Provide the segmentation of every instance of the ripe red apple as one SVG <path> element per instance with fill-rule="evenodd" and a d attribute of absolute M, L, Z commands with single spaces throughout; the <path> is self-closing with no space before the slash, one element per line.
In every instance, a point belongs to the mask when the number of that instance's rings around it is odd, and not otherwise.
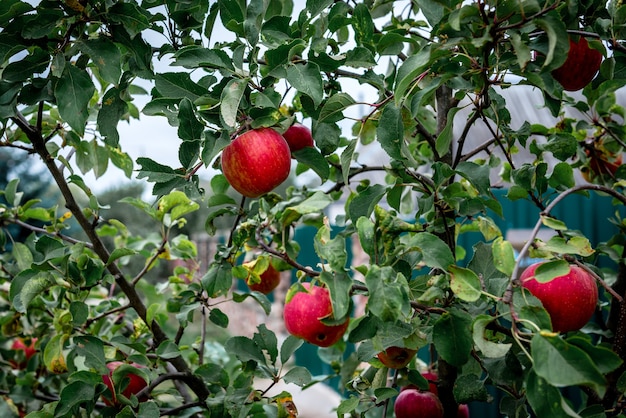
<path fill-rule="evenodd" d="M 126 363 L 119 361 L 113 361 L 106 364 L 109 371 L 109 375 L 103 375 L 102 379 L 104 383 L 108 388 L 111 393 L 111 397 L 103 395 L 102 396 L 104 403 L 110 406 L 115 406 L 119 404 L 116 393 L 119 393 L 128 399 L 132 395 L 138 393 L 147 386 L 147 382 L 141 377 L 131 372 L 129 373 L 123 378 L 120 386 L 115 389 L 112 377 L 115 370 Z M 144 367 L 136 363 L 131 363 L 130 365 L 136 368 L 142 368 Z M 145 400 L 143 397 L 140 401 Z"/>
<path fill-rule="evenodd" d="M 35 355 L 36 351 L 35 345 L 37 338 L 30 338 L 30 344 L 26 344 L 26 342 L 22 337 L 14 339 L 10 349 L 16 351 L 23 351 L 24 361 L 19 362 L 12 360 L 10 362 L 13 368 L 17 369 L 21 369 L 25 368 L 29 360 Z"/>
<path fill-rule="evenodd" d="M 280 272 L 273 267 L 271 262 L 268 267 L 264 272 L 260 274 L 261 281 L 259 282 L 252 283 L 248 281 L 246 282 L 251 290 L 260 292 L 264 294 L 268 294 L 277 287 L 280 282 Z"/>
<path fill-rule="evenodd" d="M 416 354 L 417 350 L 394 346 L 392 346 L 377 354 L 377 358 L 387 367 L 393 369 L 399 369 L 403 368 L 408 365 L 413 358 Z"/>
<path fill-rule="evenodd" d="M 314 143 L 311 132 L 309 128 L 301 124 L 296 122 L 287 129 L 283 134 L 283 136 L 292 152 L 297 151 L 306 147 L 313 147 Z"/>
<path fill-rule="evenodd" d="M 423 372 L 422 375 L 429 383 L 429 391 L 437 395 L 438 395 L 438 390 L 437 386 L 438 376 L 437 374 L 429 371 L 425 372 Z"/>
<path fill-rule="evenodd" d="M 434 393 L 427 391 L 423 391 L 413 388 L 408 388 L 401 391 L 397 397 L 394 406 L 394 411 L 397 418 L 443 418 L 444 414 L 444 410 L 440 400 Z"/>
<path fill-rule="evenodd" d="M 535 279 L 535 271 L 542 262 L 530 265 L 520 276 L 520 281 L 523 287 L 527 289 L 542 302 L 551 319 L 553 330 L 557 332 L 566 332 L 580 329 L 589 321 L 595 311 L 598 300 L 598 290 L 594 278 L 582 268 L 571 264 L 569 273 L 555 278 L 549 282 L 541 283 Z"/>
<path fill-rule="evenodd" d="M 576 91 L 581 89 L 591 82 L 599 69 L 602 61 L 602 53 L 597 50 L 590 48 L 587 41 L 584 37 L 580 37 L 577 42 L 570 38 L 570 48 L 566 60 L 562 66 L 552 72 L 553 77 L 562 85 L 564 90 L 569 91 Z"/>
<path fill-rule="evenodd" d="M 467 404 L 461 404 L 458 409 L 457 416 L 457 418 L 468 418 L 470 417 L 469 408 Z"/>
<path fill-rule="evenodd" d="M 244 196 L 254 198 L 269 192 L 282 183 L 289 175 L 291 163 L 291 156 L 288 144 L 280 134 L 271 128 L 262 128 L 244 132 L 223 149 L 221 160 L 222 172 L 232 187 Z"/>
<path fill-rule="evenodd" d="M 332 319 L 333 312 L 329 290 L 325 287 L 317 286 L 313 286 L 309 283 L 302 284 L 306 291 L 299 291 L 295 293 L 288 292 L 283 313 L 286 328 L 289 333 L 306 341 L 312 344 L 323 347 L 331 346 L 341 339 L 349 324 L 349 318 L 339 325 L 328 325 L 322 322 L 325 319 Z"/>

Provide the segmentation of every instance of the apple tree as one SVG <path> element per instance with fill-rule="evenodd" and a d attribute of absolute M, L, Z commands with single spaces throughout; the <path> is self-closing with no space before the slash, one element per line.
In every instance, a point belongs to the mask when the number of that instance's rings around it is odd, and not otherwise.
<path fill-rule="evenodd" d="M 504 0 L 446 1 L 250 0 L 185 1 L 169 0 L 3 0 L 0 4 L 0 145 L 42 165 L 64 202 L 52 207 L 40 198 L 25 198 L 23 178 L 13 178 L 0 193 L 1 409 L 6 416 L 53 417 L 90 416 L 146 417 L 165 416 L 297 416 L 297 408 L 288 392 L 272 398 L 253 384 L 260 377 L 307 386 L 336 377 L 341 395 L 337 416 L 393 416 L 395 398 L 406 385 L 438 395 L 402 397 L 439 399 L 446 418 L 456 417 L 459 404 L 495 403 L 501 417 L 623 417 L 626 386 L 626 273 L 623 211 L 626 170 L 622 168 L 625 110 L 617 99 L 626 79 L 626 7 L 619 1 Z M 298 322 L 298 336 L 283 337 L 264 324 L 252 336 L 232 335 L 222 344 L 211 340 L 208 323 L 223 327 L 238 319 L 223 313 L 222 304 L 253 300 L 269 311 L 269 297 L 260 291 L 237 290 L 239 281 L 258 282 L 269 267 L 293 273 L 287 302 L 320 293 L 329 296 L 326 308 L 316 298 L 315 315 L 286 315 L 284 320 Z M 111 218 L 87 179 L 113 170 L 149 183 L 154 197 L 126 196 L 114 205 L 138 210 L 154 222 L 154 229 L 135 233 L 119 219 Z M 596 243 L 553 214 L 571 195 L 599 196 L 615 208 L 611 219 L 590 219 L 599 228 L 613 228 L 613 238 Z M 200 208 L 207 210 L 204 228 L 209 235 L 226 223 L 227 237 L 211 260 L 199 260 L 196 244 L 182 228 Z M 578 290 L 568 278 L 574 264 L 592 283 L 592 311 L 573 329 L 560 329 L 552 319 L 579 315 L 578 302 L 558 302 Z M 536 209 L 535 225 L 517 252 L 498 222 L 508 217 L 504 207 L 531 203 Z M 119 124 L 148 117 L 165 117 L 179 136 L 157 144 L 149 137 L 123 138 Z M 335 374 L 319 377 L 291 361 L 300 345 L 314 343 Z M 124 149 L 126 141 L 141 141 L 179 155 L 174 167 L 143 156 L 133 160 Z M 543 261 L 531 279 L 554 289 L 556 304 L 528 291 L 533 287 L 518 279 L 529 256 Z M 296 232 L 304 226 L 316 228 L 312 245 L 319 264 L 304 264 Z M 524 107 L 543 108 L 556 122 L 514 121 Z M 295 122 L 311 128 L 314 147 L 303 128 L 291 150 L 280 139 Z M 149 277 L 155 265 L 181 260 L 171 276 Z M 510 96 L 522 91 L 537 92 L 537 102 L 515 102 Z M 349 262 L 348 246 L 356 243 L 364 255 L 359 263 Z M 15 339 L 35 346 L 34 356 L 12 348 Z M 11 235 L 13 224 L 31 231 L 23 240 Z M 274 189 L 285 177 L 285 160 L 292 179 L 288 188 Z M 464 236 L 480 234 L 479 242 L 463 245 Z M 541 228 L 551 230 L 551 238 L 539 239 Z M 416 405 L 399 405 L 397 416 Z"/>

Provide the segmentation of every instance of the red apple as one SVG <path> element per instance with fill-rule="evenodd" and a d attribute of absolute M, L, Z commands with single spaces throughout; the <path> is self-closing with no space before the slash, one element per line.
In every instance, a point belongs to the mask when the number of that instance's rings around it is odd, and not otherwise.
<path fill-rule="evenodd" d="M 27 344 L 23 338 L 16 338 L 11 345 L 11 349 L 15 351 L 23 351 L 24 361 L 18 362 L 14 360 L 10 361 L 11 365 L 16 369 L 21 369 L 25 368 L 29 360 L 35 355 L 36 351 L 35 345 L 37 338 L 30 338 L 30 344 Z"/>
<path fill-rule="evenodd" d="M 244 196 L 252 198 L 258 197 L 271 191 L 283 182 L 289 175 L 291 163 L 291 156 L 288 144 L 280 134 L 271 128 L 262 128 L 248 131 L 239 136 L 223 149 L 221 160 L 222 172 L 232 187 Z"/>
<path fill-rule="evenodd" d="M 438 376 L 435 372 L 427 371 L 422 373 L 422 375 L 429 383 L 429 391 L 438 396 L 438 388 L 437 386 Z M 468 405 L 464 404 L 460 404 L 458 408 L 457 414 L 457 418 L 469 418 L 469 409 Z"/>
<path fill-rule="evenodd" d="M 113 375 L 114 371 L 120 366 L 128 364 L 120 361 L 113 361 L 106 364 L 109 371 L 109 375 L 103 375 L 102 379 L 104 383 L 108 388 L 111 394 L 111 397 L 105 396 L 103 393 L 102 398 L 104 403 L 110 406 L 115 406 L 119 405 L 119 401 L 117 398 L 117 393 L 129 399 L 132 395 L 138 393 L 147 386 L 147 382 L 143 378 L 136 374 L 130 372 L 125 375 L 117 388 L 114 388 Z M 132 363 L 129 365 L 139 369 L 144 367 L 136 363 Z M 145 400 L 143 397 L 140 401 Z"/>
<path fill-rule="evenodd" d="M 382 352 L 378 353 L 377 358 L 387 367 L 393 369 L 399 369 L 403 368 L 408 365 L 413 358 L 416 354 L 417 350 L 394 346 L 389 347 Z"/>
<path fill-rule="evenodd" d="M 264 294 L 268 294 L 277 287 L 280 282 L 280 272 L 273 267 L 270 262 L 268 267 L 260 276 L 261 281 L 259 282 L 252 283 L 248 281 L 246 282 L 251 290 L 260 292 Z"/>
<path fill-rule="evenodd" d="M 437 374 L 433 372 L 427 371 L 428 372 L 423 372 L 422 375 L 429 383 L 429 391 L 437 395 L 438 395 L 438 388 L 437 386 L 438 376 Z"/>
<path fill-rule="evenodd" d="M 562 85 L 564 90 L 569 91 L 576 91 L 583 88 L 592 81 L 600 67 L 602 60 L 602 53 L 597 50 L 590 48 L 587 41 L 584 37 L 580 37 L 577 42 L 570 38 L 570 48 L 566 60 L 562 66 L 552 72 L 553 77 Z"/>
<path fill-rule="evenodd" d="M 467 404 L 461 404 L 458 409 L 457 416 L 457 418 L 468 418 L 470 417 L 469 408 Z"/>
<path fill-rule="evenodd" d="M 324 319 L 332 319 L 333 311 L 329 292 L 327 288 L 319 286 L 313 286 L 309 283 L 302 283 L 306 291 L 289 292 L 286 299 L 283 314 L 286 328 L 289 333 L 306 341 L 312 344 L 323 347 L 331 346 L 341 339 L 349 324 L 349 318 L 339 325 L 328 325 L 323 322 Z"/>
<path fill-rule="evenodd" d="M 575 265 L 570 266 L 569 274 L 557 277 L 548 282 L 542 283 L 535 279 L 535 270 L 543 263 L 539 262 L 528 267 L 520 277 L 521 284 L 542 302 L 551 319 L 553 330 L 557 332 L 566 332 L 580 329 L 589 321 L 595 311 L 598 300 L 598 290 L 594 278 L 582 268 Z"/>
<path fill-rule="evenodd" d="M 401 391 L 397 397 L 394 406 L 394 411 L 397 418 L 443 418 L 444 414 L 444 410 L 440 400 L 434 393 L 427 391 L 423 391 L 413 388 L 408 388 Z"/>
<path fill-rule="evenodd" d="M 311 132 L 309 128 L 297 122 L 292 125 L 284 132 L 283 136 L 292 152 L 297 151 L 306 147 L 313 147 L 314 143 Z"/>

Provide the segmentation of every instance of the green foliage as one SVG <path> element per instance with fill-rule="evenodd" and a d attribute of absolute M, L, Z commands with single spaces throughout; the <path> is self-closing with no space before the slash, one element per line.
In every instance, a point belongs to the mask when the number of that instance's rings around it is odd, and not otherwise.
<path fill-rule="evenodd" d="M 421 371 L 435 369 L 447 417 L 456 415 L 457 403 L 491 403 L 495 392 L 502 417 L 620 417 L 625 390 L 624 241 L 625 168 L 617 167 L 625 150 L 624 111 L 619 98 L 626 80 L 626 8 L 619 2 L 502 1 L 476 2 L 307 0 L 306 5 L 291 0 L 143 1 L 84 0 L 42 1 L 3 0 L 0 5 L 0 332 L 0 409 L 9 416 L 50 417 L 91 416 L 294 416 L 291 393 L 267 394 L 280 381 L 305 388 L 323 381 L 339 382 L 338 415 L 378 417 L 389 411 L 400 388 L 408 383 L 427 389 Z M 222 305 L 253 301 L 268 315 L 282 303 L 257 292 L 237 291 L 237 282 L 249 274 L 241 264 L 253 257 L 260 261 L 254 277 L 271 262 L 299 283 L 313 281 L 329 288 L 335 321 L 352 320 L 344 339 L 317 352 L 330 371 L 319 377 L 293 360 L 304 342 L 262 323 L 251 335 L 230 335 L 233 323 L 243 322 Z M 268 126 L 282 133 L 296 120 L 310 125 L 316 146 L 292 153 L 296 180 L 252 201 L 237 196 L 219 170 L 220 151 L 244 131 Z M 552 332 L 549 315 L 539 300 L 520 290 L 517 278 L 528 256 L 549 260 L 536 271 L 540 283 L 561 275 L 572 262 L 584 266 L 605 289 L 593 320 L 581 330 L 562 335 Z M 163 145 L 179 157 L 174 168 L 143 156 L 132 162 L 117 126 L 143 115 L 164 116 L 179 136 Z M 592 219 L 602 228 L 612 225 L 615 235 L 599 243 L 552 214 L 568 195 L 597 193 L 615 207 L 612 219 Z M 568 58 L 568 36 L 585 36 L 605 57 L 596 78 L 578 94 L 568 94 L 551 74 Z M 152 185 L 153 199 L 143 198 L 143 186 L 96 197 L 84 175 L 118 170 Z M 530 203 L 537 208 L 535 224 L 522 244 L 509 240 L 501 227 L 509 220 L 505 207 Z M 120 394 L 117 405 L 104 405 L 106 362 L 126 362 L 112 379 L 123 386 L 135 372 L 150 385 L 140 393 Z M 375 356 L 391 346 L 420 350 L 420 359 L 392 373 Z M 520 107 L 543 108 L 553 119 L 519 121 Z M 209 259 L 194 240 L 199 232 L 219 236 Z M 34 357 L 10 348 L 16 337 L 36 341 Z M 39 159 L 46 176 L 23 169 L 25 155 Z M 515 103 L 514 93 L 539 91 L 537 103 Z M 64 200 L 62 205 L 45 198 L 48 177 Z M 316 228 L 311 242 L 297 242 L 296 233 L 306 226 Z M 257 388 L 258 377 L 271 379 L 271 387 Z M 539 239 L 540 228 L 552 230 L 552 237 Z M 149 97 L 141 110 L 136 105 L 139 94 Z M 493 190 L 506 186 L 504 201 Z M 200 184 L 204 173 L 211 172 L 208 184 Z"/>

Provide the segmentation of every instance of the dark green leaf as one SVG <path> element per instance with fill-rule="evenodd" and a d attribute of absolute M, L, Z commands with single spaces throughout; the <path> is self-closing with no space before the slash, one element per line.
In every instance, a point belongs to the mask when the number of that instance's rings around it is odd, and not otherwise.
<path fill-rule="evenodd" d="M 84 134 L 85 126 L 87 120 L 89 116 L 89 103 L 95 91 L 95 88 L 87 72 L 73 65 L 67 65 L 63 73 L 63 77 L 58 81 L 55 87 L 54 92 L 58 105 L 59 112 L 61 116 L 70 126 L 75 131 L 81 136 Z"/>
<path fill-rule="evenodd" d="M 444 314 L 435 323 L 433 329 L 433 342 L 437 351 L 443 359 L 454 366 L 461 367 L 469 360 L 471 350 L 473 346 L 472 331 L 472 317 L 467 313 L 454 308 L 449 312 Z"/>
<path fill-rule="evenodd" d="M 243 97 L 243 95 L 247 86 L 247 81 L 243 79 L 231 79 L 223 90 L 221 96 L 220 116 L 226 125 L 232 128 L 235 128 L 238 118 L 239 106 Z"/>
<path fill-rule="evenodd" d="M 583 385 L 592 387 L 602 397 L 606 389 L 606 382 L 603 376 L 587 353 L 575 346 L 567 343 L 559 336 L 547 336 L 536 334 L 531 340 L 531 352 L 534 364 L 533 368 L 539 377 L 543 378 L 550 384 L 557 387 L 562 387 L 576 385 Z"/>
<path fill-rule="evenodd" d="M 377 138 L 385 152 L 392 158 L 398 160 L 403 160 L 405 159 L 402 154 L 402 149 L 404 138 L 404 127 L 400 108 L 389 102 L 384 108 L 380 118 L 376 132 Z"/>
<path fill-rule="evenodd" d="M 405 235 L 401 237 L 400 242 L 404 245 L 403 252 L 416 251 L 422 252 L 423 261 L 427 266 L 441 269 L 447 271 L 449 267 L 455 263 L 455 259 L 450 249 L 439 237 L 427 232 L 419 232 Z"/>
<path fill-rule="evenodd" d="M 323 97 L 323 85 L 319 67 L 315 64 L 310 62 L 306 64 L 294 64 L 287 67 L 287 80 L 293 87 L 301 93 L 310 97 L 316 107 L 321 104 Z"/>
<path fill-rule="evenodd" d="M 259 348 L 267 352 L 273 365 L 278 357 L 278 341 L 276 336 L 271 330 L 267 329 L 266 324 L 260 324 L 258 327 L 258 332 L 254 333 L 253 340 Z"/>
<path fill-rule="evenodd" d="M 203 287 L 207 292 L 210 297 L 214 297 L 227 291 L 230 289 L 232 282 L 232 266 L 227 263 L 212 263 L 206 274 L 201 279 Z"/>
<path fill-rule="evenodd" d="M 365 189 L 361 190 L 352 197 L 348 205 L 348 215 L 353 222 L 356 222 L 359 218 L 364 217 L 369 218 L 373 212 L 375 207 L 385 194 L 387 190 L 386 186 L 375 184 Z"/>
<path fill-rule="evenodd" d="M 202 138 L 204 126 L 196 117 L 193 105 L 187 97 L 180 101 L 178 117 L 179 121 L 178 132 L 179 137 L 184 141 L 198 140 Z"/>
<path fill-rule="evenodd" d="M 286 383 L 292 383 L 298 386 L 303 387 L 311 382 L 312 378 L 311 374 L 307 368 L 301 366 L 297 366 L 290 369 L 283 377 L 283 381 Z"/>
<path fill-rule="evenodd" d="M 576 416 L 569 413 L 574 411 L 568 408 L 559 390 L 550 384 L 544 379 L 539 376 L 531 369 L 527 376 L 526 383 L 528 402 L 537 416 L 543 417 L 566 418 Z M 565 406 L 569 410 L 566 412 L 564 409 Z"/>
<path fill-rule="evenodd" d="M 55 417 L 61 417 L 70 414 L 74 408 L 78 408 L 81 403 L 88 402 L 93 402 L 95 395 L 95 387 L 87 383 L 80 381 L 76 381 L 68 384 L 61 390 L 59 402 L 55 409 Z"/>
<path fill-rule="evenodd" d="M 225 313 L 220 310 L 216 308 L 212 308 L 210 311 L 209 316 L 209 320 L 214 324 L 218 326 L 223 328 L 227 328 L 229 323 L 229 318 Z"/>
<path fill-rule="evenodd" d="M 326 285 L 329 290 L 333 309 L 333 314 L 336 319 L 344 318 L 349 314 L 351 298 L 352 281 L 349 275 L 341 270 L 336 270 L 333 272 L 323 271 L 320 276 L 320 280 Z"/>
<path fill-rule="evenodd" d="M 243 336 L 235 336 L 227 340 L 224 346 L 227 352 L 234 354 L 240 361 L 245 362 L 252 360 L 262 364 L 266 364 L 266 359 L 260 347 L 252 340 Z"/>

